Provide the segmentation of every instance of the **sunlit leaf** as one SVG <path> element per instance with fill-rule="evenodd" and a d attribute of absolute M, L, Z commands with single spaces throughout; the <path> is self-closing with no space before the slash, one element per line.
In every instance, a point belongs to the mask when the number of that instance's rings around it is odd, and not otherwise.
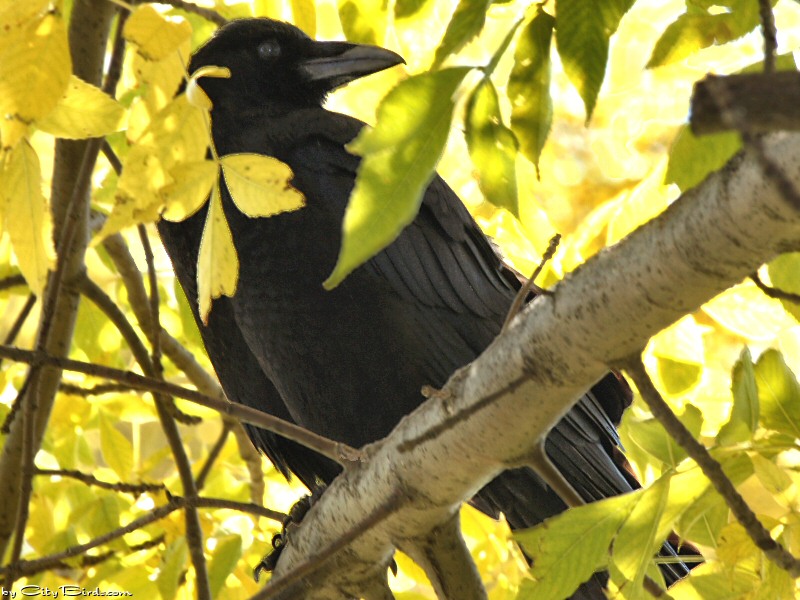
<path fill-rule="evenodd" d="M 768 269 L 770 280 L 773 286 L 783 291 L 795 294 L 800 295 L 800 253 L 788 253 L 780 256 L 775 259 L 768 265 Z M 800 305 L 794 302 L 787 300 L 781 300 L 784 309 L 800 321 Z"/>
<path fill-rule="evenodd" d="M 438 68 L 449 55 L 459 50 L 480 32 L 485 22 L 486 12 L 491 4 L 491 0 L 460 0 L 458 5 L 448 25 L 443 38 L 435 53 L 432 68 Z"/>
<path fill-rule="evenodd" d="M 38 123 L 39 128 L 57 137 L 73 139 L 81 139 L 104 136 L 121 129 L 124 110 L 120 104 L 96 87 L 85 82 L 77 77 L 72 76 L 64 94 L 52 112 Z"/>
<path fill-rule="evenodd" d="M 198 302 L 200 315 L 205 323 L 211 308 L 212 300 L 223 295 L 232 296 L 235 292 L 237 283 L 239 263 L 229 226 L 225 217 L 218 185 L 214 185 L 199 250 L 197 275 L 198 281 Z"/>
<path fill-rule="evenodd" d="M 316 37 L 316 8 L 314 0 L 291 0 L 291 4 L 294 24 L 311 37 Z"/>
<path fill-rule="evenodd" d="M 103 416 L 100 420 L 100 438 L 102 451 L 104 460 L 115 472 L 121 480 L 126 481 L 130 479 L 133 466 L 133 449 L 131 443 L 113 424 L 107 417 Z"/>
<path fill-rule="evenodd" d="M 668 394 L 673 395 L 684 393 L 698 383 L 702 374 L 705 358 L 703 335 L 705 329 L 699 326 L 694 318 L 690 314 L 653 337 L 649 346 L 652 353 L 658 360 L 658 371 L 659 379 Z"/>
<path fill-rule="evenodd" d="M 227 188 L 236 206 L 245 214 L 252 217 L 268 217 L 282 212 L 296 210 L 304 206 L 305 197 L 288 183 L 293 175 L 291 170 L 287 165 L 272 157 L 253 154 L 234 154 L 221 157 L 222 170 Z"/>
<path fill-rule="evenodd" d="M 471 95 L 468 101 L 465 122 L 465 136 L 471 158 L 477 173 L 479 186 L 486 197 L 495 206 L 505 208 L 517 216 L 518 210 L 515 161 L 518 143 L 513 133 L 503 124 L 497 93 L 490 79 L 484 78 Z"/>
<path fill-rule="evenodd" d="M 729 331 L 750 341 L 759 342 L 769 342 L 782 330 L 794 324 L 794 320 L 781 309 L 780 301 L 769 298 L 751 282 L 746 282 L 727 290 L 705 304 L 701 309 L 720 325 Z M 746 305 L 747 311 L 743 309 Z"/>
<path fill-rule="evenodd" d="M 209 581 L 212 597 L 217 597 L 218 592 L 221 590 L 225 580 L 235 567 L 242 554 L 242 541 L 240 535 L 229 535 L 221 538 L 217 538 L 217 544 L 209 565 Z"/>
<path fill-rule="evenodd" d="M 4 148 L 14 147 L 25 133 L 28 124 L 47 115 L 56 105 L 66 89 L 72 70 L 72 66 L 65 25 L 58 15 L 48 12 L 42 16 L 10 24 L 0 37 L 0 128 L 0 145 Z"/>
<path fill-rule="evenodd" d="M 555 18 L 540 9 L 536 16 L 523 29 L 518 40 L 514 56 L 514 64 L 509 79 L 507 91 L 512 106 L 511 127 L 520 143 L 521 152 L 538 168 L 539 158 L 543 147 L 551 128 L 553 110 L 552 99 L 550 94 L 551 70 L 550 48 Z"/>
<path fill-rule="evenodd" d="M 381 45 L 385 36 L 385 30 L 387 26 L 386 4 L 369 0 L 339 0 L 337 4 L 342 28 L 348 41 L 376 45 Z"/>
<path fill-rule="evenodd" d="M 186 538 L 182 536 L 177 538 L 167 546 L 161 557 L 156 584 L 163 600 L 172 600 L 175 596 L 180 585 L 181 580 L 186 570 L 186 564 L 188 556 L 188 552 Z"/>
<path fill-rule="evenodd" d="M 705 600 L 711 598 L 715 600 L 739 600 L 750 597 L 749 594 L 759 585 L 759 578 L 757 574 L 745 568 L 723 569 L 717 563 L 700 565 L 693 570 L 691 576 L 680 581 L 670 589 L 670 596 L 684 600 Z"/>
<path fill-rule="evenodd" d="M 203 160 L 209 143 L 209 138 L 202 110 L 190 105 L 185 95 L 181 95 L 163 109 L 131 148 L 123 161 L 123 171 L 118 183 L 114 209 L 97 236 L 98 240 L 133 225 L 157 220 L 165 202 L 160 191 L 173 183 L 171 171 L 178 163 L 196 163 Z"/>
<path fill-rule="evenodd" d="M 759 401 L 753 362 L 748 348 L 744 348 L 733 370 L 732 379 L 733 404 L 729 420 L 720 430 L 717 437 L 718 443 L 722 445 L 732 444 L 750 439 L 758 426 L 759 416 Z"/>
<path fill-rule="evenodd" d="M 407 18 L 413 16 L 421 10 L 422 8 L 429 0 L 395 0 L 394 7 L 395 17 L 398 19 Z"/>
<path fill-rule="evenodd" d="M 462 67 L 417 75 L 402 82 L 385 97 L 378 109 L 378 122 L 375 129 L 365 128 L 348 147 L 350 151 L 363 156 L 354 190 L 347 208 L 343 226 L 344 236 L 341 250 L 334 271 L 325 283 L 326 288 L 335 287 L 354 269 L 393 241 L 417 213 L 425 187 L 433 176 L 435 167 L 444 149 L 452 117 L 455 91 L 470 69 Z"/>
<path fill-rule="evenodd" d="M 620 527 L 633 509 L 643 492 L 638 491 L 633 493 L 574 508 L 568 512 L 551 518 L 535 528 L 525 531 L 515 532 L 514 537 L 533 560 L 532 574 L 534 581 L 524 580 L 517 600 L 561 600 L 575 591 L 580 583 L 587 580 L 594 572 L 607 564 L 611 544 Z"/>
<path fill-rule="evenodd" d="M 15 147 L 8 157 L 2 175 L 2 185 L 0 192 L 2 199 L 2 212 L 9 217 L 5 219 L 5 227 L 9 234 L 20 269 L 32 291 L 38 295 L 42 294 L 47 278 L 48 270 L 54 266 L 54 251 L 52 245 L 52 227 L 49 209 L 41 188 L 41 171 L 38 157 L 35 151 L 26 140 Z"/>
<path fill-rule="evenodd" d="M 729 566 L 734 566 L 757 555 L 759 551 L 749 534 L 746 531 L 738 522 L 731 522 L 723 528 L 718 541 L 717 554 L 721 560 Z"/>
<path fill-rule="evenodd" d="M 172 182 L 162 189 L 165 207 L 162 217 L 171 221 L 181 221 L 196 213 L 209 197 L 212 187 L 217 180 L 219 172 L 219 165 L 214 161 L 204 160 L 191 162 L 181 163 L 170 171 Z"/>
<path fill-rule="evenodd" d="M 727 6 L 730 9 L 724 12 L 710 13 L 693 3 L 689 5 L 690 9 L 666 28 L 656 44 L 647 66 L 649 68 L 667 64 L 681 60 L 703 48 L 726 43 L 736 39 L 753 30 L 760 22 L 758 4 L 743 0 L 730 0 L 713 4 Z"/>
<path fill-rule="evenodd" d="M 192 30 L 190 25 L 184 18 L 162 15 L 150 4 L 142 4 L 135 8 L 126 22 L 124 29 L 125 38 L 136 45 L 142 55 L 148 59 L 157 61 L 165 58 L 179 48 L 181 44 L 190 39 Z"/>
<path fill-rule="evenodd" d="M 750 457 L 754 467 L 756 477 L 766 490 L 774 496 L 782 494 L 793 485 L 792 479 L 786 472 L 773 461 L 757 453 L 753 453 Z"/>
<path fill-rule="evenodd" d="M 676 468 L 687 456 L 686 452 L 667 434 L 660 422 L 655 419 L 648 419 L 637 423 L 628 431 L 632 440 L 649 454 L 657 458 L 670 468 Z M 694 406 L 687 404 L 679 419 L 695 437 L 699 435 L 702 423 L 702 413 Z"/>
<path fill-rule="evenodd" d="M 663 541 L 658 537 L 659 523 L 666 506 L 670 488 L 670 478 L 663 476 L 641 494 L 615 539 L 613 557 L 614 564 L 622 575 L 637 586 L 641 585 L 648 566 L 653 560 L 653 556 Z"/>
<path fill-rule="evenodd" d="M 764 352 L 755 365 L 755 372 L 758 389 L 761 423 L 763 427 L 791 435 L 796 438 L 800 437 L 800 387 L 793 372 L 786 364 L 782 356 L 778 351 L 770 349 Z"/>
<path fill-rule="evenodd" d="M 634 0 L 599 0 L 595 2 L 586 2 L 582 0 L 557 0 L 556 5 L 557 24 L 556 39 L 559 54 L 565 71 L 573 85 L 577 88 L 586 108 L 586 117 L 587 123 L 591 118 L 605 74 L 610 38 L 616 31 L 620 21 L 624 15 L 633 4 Z"/>
<path fill-rule="evenodd" d="M 676 137 L 670 150 L 668 166 L 665 179 L 666 183 L 675 183 L 683 192 L 695 186 L 705 179 L 709 174 L 718 170 L 741 148 L 741 141 L 737 132 L 729 132 L 706 135 L 698 138 L 691 131 L 689 127 L 685 125 Z"/>
<path fill-rule="evenodd" d="M 231 74 L 230 69 L 226 67 L 210 66 L 204 66 L 192 73 L 186 87 L 186 96 L 190 104 L 198 108 L 209 111 L 214 107 L 209 97 L 199 84 L 199 80 L 204 77 L 219 78 L 230 78 Z"/>

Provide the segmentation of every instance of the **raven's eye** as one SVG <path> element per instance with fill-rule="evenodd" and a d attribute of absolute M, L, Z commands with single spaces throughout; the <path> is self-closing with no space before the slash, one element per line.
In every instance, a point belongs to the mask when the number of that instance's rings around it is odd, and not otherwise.
<path fill-rule="evenodd" d="M 272 59 L 278 57 L 281 53 L 281 48 L 279 44 L 274 40 L 267 40 L 258 45 L 258 54 L 260 58 L 265 60 Z"/>

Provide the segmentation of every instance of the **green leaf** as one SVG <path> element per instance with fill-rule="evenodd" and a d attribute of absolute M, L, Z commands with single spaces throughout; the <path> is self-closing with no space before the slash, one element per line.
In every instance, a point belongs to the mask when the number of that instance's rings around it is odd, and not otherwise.
<path fill-rule="evenodd" d="M 338 11 L 343 31 L 347 40 L 352 42 L 376 45 L 380 45 L 384 37 L 387 24 L 387 17 L 384 3 L 368 0 L 339 0 L 338 5 Z"/>
<path fill-rule="evenodd" d="M 537 168 L 542 149 L 547 138 L 552 124 L 553 106 L 550 93 L 551 73 L 550 47 L 555 20 L 552 16 L 540 9 L 537 14 L 523 30 L 518 40 L 514 57 L 514 63 L 509 79 L 507 93 L 512 106 L 511 127 L 520 143 L 521 151 Z"/>
<path fill-rule="evenodd" d="M 517 149 L 517 142 L 513 133 L 503 124 L 497 92 L 489 78 L 484 78 L 471 95 L 468 102 L 465 123 L 466 128 L 465 136 L 470 156 L 477 172 L 479 186 L 488 201 L 498 207 L 505 208 L 518 216 L 518 205 L 515 164 Z"/>
<path fill-rule="evenodd" d="M 779 467 L 775 462 L 757 453 L 755 453 L 750 456 L 755 472 L 755 474 L 759 481 L 772 496 L 778 496 L 786 491 L 793 483 L 791 478 L 783 468 Z"/>
<path fill-rule="evenodd" d="M 188 551 L 185 537 L 182 536 L 171 542 L 162 555 L 157 577 L 156 582 L 159 591 L 161 595 L 162 600 L 172 600 L 175 596 L 180 586 L 181 580 L 186 569 L 186 564 L 188 556 Z"/>
<path fill-rule="evenodd" d="M 773 286 L 783 291 L 800 295 L 800 253 L 788 253 L 780 256 L 768 264 L 768 269 L 770 280 Z M 781 300 L 784 309 L 792 315 L 796 319 L 800 322 L 800 305 L 788 300 Z"/>
<path fill-rule="evenodd" d="M 691 132 L 690 127 L 686 126 L 680 130 L 674 141 L 669 153 L 669 160 L 665 180 L 669 184 L 674 182 L 683 192 L 701 183 L 707 176 L 723 167 L 728 161 L 741 147 L 740 135 L 736 132 L 726 132 L 707 135 L 698 138 Z"/>
<path fill-rule="evenodd" d="M 788 434 L 796 438 L 800 436 L 800 388 L 793 373 L 786 364 L 780 352 L 770 349 L 762 354 L 755 366 L 755 372 L 758 389 L 758 395 L 761 412 L 760 424 L 765 428 Z"/>
<path fill-rule="evenodd" d="M 668 394 L 675 395 L 685 393 L 699 382 L 702 374 L 705 361 L 703 335 L 705 329 L 697 324 L 696 320 L 691 315 L 683 318 L 668 328 L 662 331 L 653 338 L 651 344 L 651 352 L 658 360 L 657 364 L 659 379 Z"/>
<path fill-rule="evenodd" d="M 448 25 L 442 40 L 436 51 L 431 69 L 437 69 L 449 55 L 459 50 L 480 32 L 484 25 L 487 11 L 492 2 L 488 0 L 460 0 L 458 5 Z"/>
<path fill-rule="evenodd" d="M 610 36 L 615 33 L 621 19 L 633 4 L 634 0 L 598 0 L 594 2 L 587 2 L 583 0 L 557 0 L 556 5 L 557 24 L 556 29 L 556 40 L 558 49 L 566 74 L 577 89 L 586 107 L 587 123 L 591 118 L 604 77 L 607 62 Z"/>
<path fill-rule="evenodd" d="M 717 436 L 717 442 L 721 445 L 729 445 L 749 440 L 757 428 L 759 419 L 759 402 L 754 367 L 749 349 L 745 347 L 742 351 L 732 373 L 733 404 L 729 420 L 721 428 Z"/>
<path fill-rule="evenodd" d="M 669 495 L 671 478 L 667 476 L 658 480 L 641 494 L 616 538 L 614 543 L 613 562 L 620 573 L 637 587 L 641 585 L 648 566 L 653 561 L 653 557 L 662 540 L 659 536 L 659 523 L 665 510 Z"/>
<path fill-rule="evenodd" d="M 559 600 L 569 596 L 597 570 L 606 566 L 611 544 L 617 532 L 643 493 L 639 491 L 574 508 L 548 520 L 533 529 L 515 532 L 514 537 L 534 561 L 531 571 L 534 581 L 525 580 L 522 585 L 517 600 Z"/>
<path fill-rule="evenodd" d="M 709 3 L 704 7 L 697 3 L 691 3 L 688 10 L 667 27 L 657 42 L 647 66 L 651 68 L 679 61 L 702 49 L 710 46 L 723 44 L 734 40 L 753 30 L 760 22 L 758 4 L 747 0 L 731 0 Z M 727 6 L 730 11 L 713 14 L 706 11 L 712 6 Z"/>
<path fill-rule="evenodd" d="M 240 535 L 229 535 L 217 539 L 217 544 L 209 565 L 209 580 L 212 597 L 217 598 L 219 592 L 222 588 L 228 575 L 232 573 L 242 555 L 242 543 Z"/>
<path fill-rule="evenodd" d="M 121 480 L 126 481 L 130 479 L 133 467 L 133 448 L 131 442 L 116 428 L 108 417 L 101 415 L 100 424 L 100 436 L 101 448 L 104 460 L 115 472 Z"/>
<path fill-rule="evenodd" d="M 413 16 L 421 10 L 429 0 L 396 0 L 394 6 L 395 19 L 401 19 L 411 17 Z"/>
<path fill-rule="evenodd" d="M 357 180 L 344 217 L 342 246 L 334 271 L 324 284 L 327 289 L 335 287 L 353 270 L 395 240 L 401 231 L 416 215 L 426 186 L 430 181 L 447 140 L 454 106 L 453 94 L 471 68 L 459 67 L 413 76 L 399 84 L 384 98 L 378 109 L 377 125 L 374 129 L 366 128 L 348 146 L 348 150 L 364 157 L 359 168 Z"/>
<path fill-rule="evenodd" d="M 657 419 L 648 419 L 637 423 L 629 429 L 629 434 L 632 441 L 648 453 L 661 461 L 670 468 L 676 468 L 687 456 L 686 452 L 671 438 Z M 687 404 L 683 413 L 678 417 L 695 437 L 699 435 L 703 420 L 701 412 L 691 404 Z"/>

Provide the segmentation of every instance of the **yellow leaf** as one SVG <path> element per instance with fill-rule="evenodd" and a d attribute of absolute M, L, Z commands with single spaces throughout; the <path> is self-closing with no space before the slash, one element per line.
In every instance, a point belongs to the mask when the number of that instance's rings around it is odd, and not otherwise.
<path fill-rule="evenodd" d="M 182 221 L 198 211 L 208 197 L 218 176 L 219 167 L 215 161 L 205 160 L 203 161 L 179 164 L 169 172 L 174 181 L 162 190 L 166 207 L 161 217 L 171 221 Z"/>
<path fill-rule="evenodd" d="M 4 0 L 0 5 L 0 26 L 5 31 L 9 30 L 6 28 L 18 26 L 25 21 L 34 19 L 47 9 L 49 5 L 49 0 L 26 0 L 24 3 L 17 0 Z"/>
<path fill-rule="evenodd" d="M 181 44 L 191 37 L 192 29 L 190 24 L 181 17 L 173 17 L 162 15 L 150 4 L 145 4 L 138 7 L 131 15 L 125 24 L 124 31 L 124 37 L 138 46 L 140 52 L 145 58 L 158 61 L 165 58 L 179 48 Z"/>
<path fill-rule="evenodd" d="M 121 129 L 124 109 L 120 104 L 96 87 L 73 75 L 64 94 L 52 112 L 37 124 L 39 128 L 57 137 L 72 139 L 81 139 L 105 136 Z"/>
<path fill-rule="evenodd" d="M 23 141 L 10 154 L 4 169 L 2 189 L 5 221 L 20 269 L 32 291 L 41 297 L 46 282 L 48 270 L 53 266 L 52 225 L 47 203 L 41 189 L 41 174 L 39 161 L 35 151 L 27 141 Z"/>
<path fill-rule="evenodd" d="M 208 135 L 202 111 L 190 105 L 182 94 L 163 109 L 132 147 L 123 161 L 123 170 L 117 186 L 116 203 L 112 213 L 94 242 L 131 225 L 157 220 L 164 203 L 161 190 L 174 182 L 170 172 L 177 164 L 202 161 L 208 145 Z"/>
<path fill-rule="evenodd" d="M 237 284 L 239 264 L 231 233 L 224 213 L 218 184 L 213 189 L 199 250 L 197 275 L 199 312 L 202 319 L 206 323 L 210 311 L 212 300 L 223 295 L 234 296 Z"/>
<path fill-rule="evenodd" d="M 203 160 L 209 144 L 209 135 L 204 116 L 203 111 L 191 105 L 183 94 L 176 98 L 160 112 L 136 143 L 150 147 L 161 156 L 166 168 L 171 168 L 175 163 Z"/>
<path fill-rule="evenodd" d="M 27 126 L 32 122 L 45 116 L 55 107 L 67 86 L 72 68 L 66 32 L 62 19 L 54 14 L 48 13 L 42 17 L 24 21 L 8 27 L 0 37 L 0 116 L 0 141 L 5 148 L 13 147 L 24 136 Z"/>
<path fill-rule="evenodd" d="M 132 61 L 132 71 L 135 77 L 135 83 L 131 86 L 144 91 L 142 95 L 135 100 L 131 106 L 128 127 L 126 132 L 128 140 L 134 140 L 138 139 L 151 122 L 162 109 L 173 100 L 185 76 L 185 62 L 191 51 L 190 42 L 186 41 L 180 48 L 179 51 L 171 54 L 165 59 L 158 61 L 148 60 L 139 54 L 134 54 Z"/>
<path fill-rule="evenodd" d="M 213 107 L 213 104 L 203 89 L 199 86 L 198 81 L 201 77 L 222 78 L 231 78 L 231 71 L 226 67 L 210 66 L 206 66 L 199 69 L 192 74 L 187 85 L 186 94 L 190 104 L 202 109 L 210 111 Z"/>
<path fill-rule="evenodd" d="M 226 184 L 236 206 L 245 214 L 252 217 L 260 217 L 271 216 L 281 212 L 296 210 L 304 206 L 305 200 L 303 195 L 287 183 L 294 175 L 288 166 L 274 158 L 255 154 L 234 154 L 221 157 L 222 168 Z"/>
<path fill-rule="evenodd" d="M 133 469 L 133 447 L 131 443 L 113 424 L 108 418 L 101 414 L 100 423 L 100 436 L 101 448 L 104 460 L 116 473 L 121 480 L 129 480 Z"/>

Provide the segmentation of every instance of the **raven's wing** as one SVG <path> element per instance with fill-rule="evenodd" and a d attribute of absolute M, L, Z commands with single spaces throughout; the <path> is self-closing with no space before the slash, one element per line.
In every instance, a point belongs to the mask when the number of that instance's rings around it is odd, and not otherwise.
<path fill-rule="evenodd" d="M 187 297 L 206 349 L 225 393 L 229 400 L 263 411 L 288 421 L 294 422 L 276 388 L 266 376 L 245 342 L 233 316 L 230 299 L 223 297 L 215 300 L 206 325 L 201 322 L 197 306 L 196 268 L 200 240 L 207 211 L 203 209 L 183 222 L 159 221 L 158 228 L 162 241 L 170 257 L 175 273 Z M 288 479 L 294 474 L 311 490 L 317 489 L 322 481 L 328 481 L 340 471 L 337 465 L 301 445 L 254 426 L 244 425 L 255 446 L 266 454 L 276 468 Z"/>
<path fill-rule="evenodd" d="M 438 175 L 434 175 L 424 194 L 418 215 L 399 235 L 395 241 L 359 269 L 361 275 L 375 278 L 428 318 L 418 332 L 428 348 L 439 349 L 445 339 L 449 346 L 459 346 L 446 367 L 445 378 L 485 349 L 498 333 L 519 286 L 515 276 L 507 271 L 491 245 L 455 193 Z M 631 399 L 630 389 L 613 374 L 609 374 L 588 392 L 552 431 L 546 448 L 552 459 L 585 499 L 594 500 L 628 491 L 632 488 L 624 471 L 616 462 L 613 448 L 620 444 L 615 427 Z M 358 120 L 328 113 L 328 118 L 339 120 L 336 137 L 317 137 L 314 142 L 297 146 L 289 158 L 291 167 L 302 177 L 303 165 L 314 164 L 317 170 L 321 161 L 328 161 L 327 170 L 353 185 L 360 161 L 342 148 L 364 126 Z M 429 382 L 439 386 L 445 382 L 438 377 Z M 343 123 L 350 123 L 350 130 L 346 132 Z M 323 193 L 312 186 L 311 193 Z M 301 183 L 309 186 L 306 176 Z"/>

